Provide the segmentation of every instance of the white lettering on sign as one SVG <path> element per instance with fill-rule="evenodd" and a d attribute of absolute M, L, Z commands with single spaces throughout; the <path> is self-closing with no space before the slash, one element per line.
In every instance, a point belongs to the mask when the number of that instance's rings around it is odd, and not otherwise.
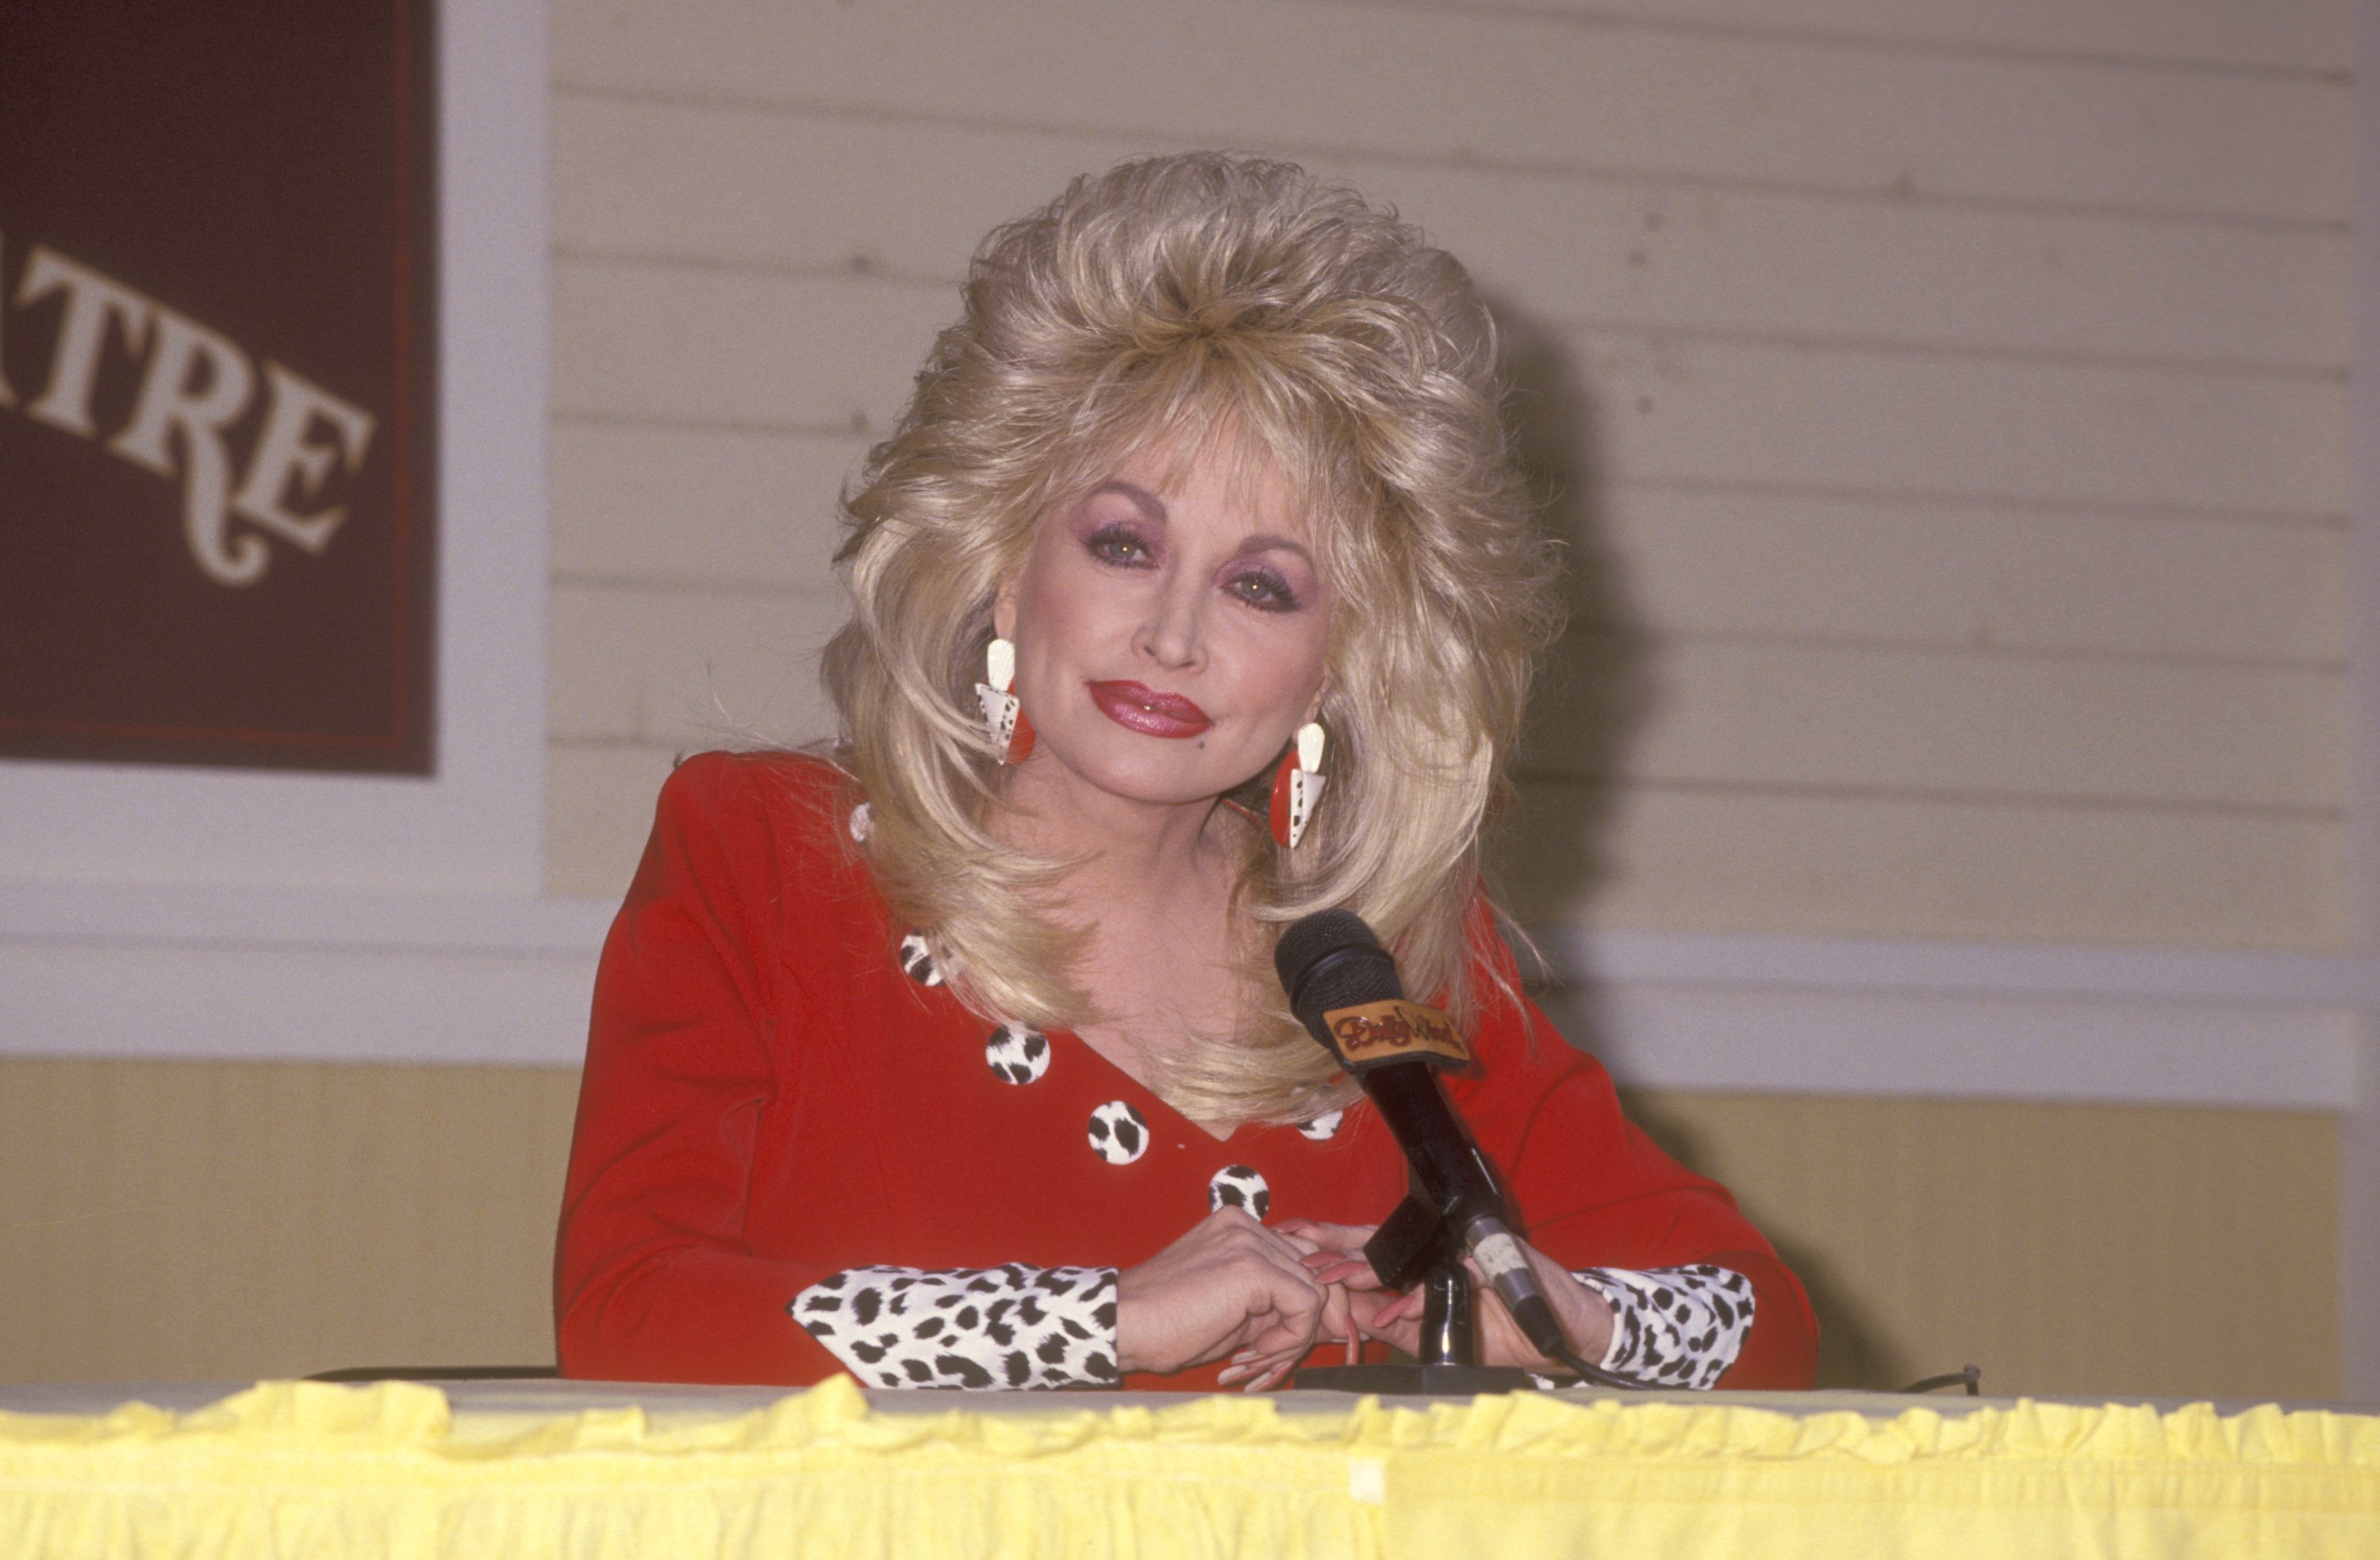
<path fill-rule="evenodd" d="M 63 289 L 67 294 L 47 391 L 28 408 L 29 414 L 64 430 L 88 438 L 95 436 L 91 403 L 108 322 L 112 318 L 119 322 L 128 348 L 136 353 L 144 348 L 150 320 L 149 300 L 91 270 L 39 247 L 32 253 L 18 292 L 18 304 L 30 304 Z"/>
<path fill-rule="evenodd" d="M 261 428 L 235 487 L 235 460 L 225 435 L 251 407 L 258 375 L 252 358 L 231 339 L 42 246 L 33 248 L 16 297 L 20 308 L 63 293 L 62 317 L 46 387 L 25 414 L 78 437 L 97 438 L 91 402 L 113 322 L 129 357 L 147 357 L 129 421 L 104 447 L 133 465 L 182 483 L 184 533 L 193 557 L 206 576 L 227 587 L 254 584 L 271 564 L 271 545 L 253 531 L 233 529 L 234 516 L 310 552 L 322 552 L 346 514 L 337 503 L 302 513 L 292 505 L 317 503 L 337 467 L 351 474 L 361 466 L 376 424 L 372 416 L 275 362 L 265 363 L 266 397 Z M 0 409 L 17 405 L 4 374 L 0 375 Z"/>
<path fill-rule="evenodd" d="M 293 478 L 301 496 L 310 499 L 321 492 L 335 460 L 352 472 L 360 466 L 373 429 L 372 417 L 314 385 L 275 362 L 265 365 L 271 390 L 265 423 L 234 505 L 241 515 L 315 553 L 322 550 L 346 514 L 337 506 L 303 516 L 285 507 Z M 318 427 L 334 441 L 328 445 L 313 441 Z"/>
<path fill-rule="evenodd" d="M 255 535 L 228 536 L 226 501 L 231 477 L 223 431 L 248 409 L 255 377 L 247 357 L 232 341 L 163 308 L 158 312 L 157 335 L 129 425 L 106 446 L 111 452 L 164 477 L 176 475 L 168 437 L 178 432 L 182 462 L 185 537 L 202 571 L 222 584 L 248 584 L 261 578 L 269 563 L 269 546 Z"/>

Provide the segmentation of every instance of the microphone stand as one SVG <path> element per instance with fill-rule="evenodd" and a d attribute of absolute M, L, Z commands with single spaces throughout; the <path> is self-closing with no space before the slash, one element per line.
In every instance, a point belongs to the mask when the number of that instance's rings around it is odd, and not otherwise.
<path fill-rule="evenodd" d="M 1535 1390 L 1536 1383 L 1524 1369 L 1478 1365 L 1474 1286 L 1463 1262 L 1460 1236 L 1451 1222 L 1417 1194 L 1409 1195 L 1366 1245 L 1366 1256 L 1386 1285 L 1402 1288 L 1418 1280 L 1425 1293 L 1419 1353 L 1415 1362 L 1305 1368 L 1293 1373 L 1293 1387 L 1385 1395 L 1472 1395 Z"/>
<path fill-rule="evenodd" d="M 1426 1286 L 1420 1356 L 1412 1365 L 1327 1367 L 1296 1372 L 1296 1386 L 1395 1394 L 1473 1394 L 1532 1389 L 1536 1385 L 1526 1370 L 1478 1365 L 1474 1297 L 1464 1257 L 1474 1252 L 1530 1345 L 1590 1384 L 1618 1387 L 1636 1385 L 1572 1353 L 1549 1299 L 1539 1292 L 1512 1228 L 1497 1171 L 1467 1132 L 1437 1081 L 1436 1069 L 1472 1059 L 1446 1015 L 1405 1001 L 1394 961 L 1367 925 L 1350 912 L 1331 910 L 1305 916 L 1283 932 L 1273 959 L 1292 1008 L 1317 1041 L 1354 1074 L 1408 1160 L 1409 1193 L 1365 1245 L 1365 1257 L 1380 1282 L 1392 1288 Z"/>

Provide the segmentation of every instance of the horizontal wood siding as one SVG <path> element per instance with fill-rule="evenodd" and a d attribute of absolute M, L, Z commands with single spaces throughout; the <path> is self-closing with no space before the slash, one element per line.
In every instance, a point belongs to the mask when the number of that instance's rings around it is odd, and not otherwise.
<path fill-rule="evenodd" d="M 817 738 L 832 725 L 803 662 L 841 615 L 829 574 L 836 490 L 892 417 L 978 237 L 1087 170 L 1146 151 L 1219 142 L 1292 155 L 1393 201 L 1474 267 L 1514 336 L 1519 417 L 1573 559 L 1573 617 L 1533 724 L 1517 896 L 1528 910 L 1628 925 L 2331 948 L 2340 943 L 2350 7 L 2050 0 L 1413 0 L 801 6 L 565 1 L 555 10 L 554 886 L 616 892 L 642 836 L 651 782 L 679 750 L 738 737 Z"/>

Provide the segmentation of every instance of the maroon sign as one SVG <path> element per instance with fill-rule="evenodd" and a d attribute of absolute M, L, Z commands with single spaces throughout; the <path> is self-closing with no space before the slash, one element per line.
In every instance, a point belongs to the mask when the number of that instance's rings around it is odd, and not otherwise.
<path fill-rule="evenodd" d="M 431 0 L 19 0 L 0 7 L 0 756 L 420 773 L 431 771 L 434 285 Z"/>

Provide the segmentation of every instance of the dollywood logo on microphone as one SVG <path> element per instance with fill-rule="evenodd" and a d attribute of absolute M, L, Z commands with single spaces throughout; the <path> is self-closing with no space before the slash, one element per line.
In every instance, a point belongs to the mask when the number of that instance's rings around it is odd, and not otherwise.
<path fill-rule="evenodd" d="M 1461 1068 L 1471 1060 L 1470 1054 L 1448 1016 L 1438 1010 L 1402 999 L 1390 999 L 1331 1010 L 1324 1014 L 1324 1022 L 1342 1062 L 1352 1071 L 1418 1056 L 1438 1064 Z"/>

